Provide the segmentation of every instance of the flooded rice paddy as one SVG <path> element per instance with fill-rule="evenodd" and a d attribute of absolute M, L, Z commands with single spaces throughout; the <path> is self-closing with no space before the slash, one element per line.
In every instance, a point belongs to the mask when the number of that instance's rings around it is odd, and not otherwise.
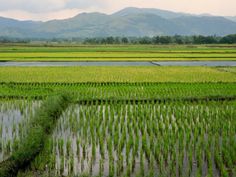
<path fill-rule="evenodd" d="M 10 156 L 13 151 L 17 150 L 20 144 L 20 142 L 27 134 L 27 127 L 30 120 L 34 115 L 35 114 L 35 110 L 40 107 L 40 102 L 30 101 L 22 101 L 17 100 L 13 101 L 1 101 L 0 104 L 0 162 L 4 160 Z"/>
<path fill-rule="evenodd" d="M 226 155 L 228 154 L 235 153 L 235 130 L 234 130 L 236 111 L 235 107 L 227 104 L 191 104 L 187 103 L 155 104 L 150 102 L 146 104 L 112 104 L 80 105 L 71 105 L 63 114 L 59 120 L 55 129 L 52 135 L 47 142 L 44 150 L 35 160 L 32 164 L 33 167 L 52 176 L 75 176 L 81 174 L 88 174 L 92 176 L 143 176 L 148 174 L 156 176 L 220 176 L 226 169 L 233 169 L 233 162 L 235 157 Z"/>

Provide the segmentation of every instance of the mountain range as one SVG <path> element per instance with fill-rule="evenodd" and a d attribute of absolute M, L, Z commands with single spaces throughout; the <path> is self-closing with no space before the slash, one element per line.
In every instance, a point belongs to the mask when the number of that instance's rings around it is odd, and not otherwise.
<path fill-rule="evenodd" d="M 143 36 L 168 35 L 216 35 L 221 36 L 236 33 L 236 17 L 232 17 L 214 16 L 206 14 L 200 15 L 196 15 L 184 13 L 180 13 L 157 9 L 145 8 L 139 8 L 129 7 L 109 15 L 97 12 L 93 13 L 82 13 L 72 18 L 61 20 L 53 20 L 45 22 L 37 21 L 20 21 L 18 20 L 0 17 L 0 36 L 6 37 L 23 38 L 69 38 L 76 37 L 80 38 L 91 37 L 124 36 L 134 36 L 138 37 Z"/>

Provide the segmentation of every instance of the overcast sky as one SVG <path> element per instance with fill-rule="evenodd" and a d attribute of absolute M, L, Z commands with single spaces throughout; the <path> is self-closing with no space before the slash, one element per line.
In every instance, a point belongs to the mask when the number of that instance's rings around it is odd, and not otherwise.
<path fill-rule="evenodd" d="M 44 21 L 54 19 L 63 19 L 75 16 L 79 13 L 84 12 L 92 12 L 96 11 L 110 14 L 123 8 L 128 7 L 158 8 L 167 10 L 197 14 L 207 13 L 208 14 L 226 16 L 236 16 L 236 0 L 0 0 L 0 16 L 8 17 L 23 20 L 40 20 Z"/>

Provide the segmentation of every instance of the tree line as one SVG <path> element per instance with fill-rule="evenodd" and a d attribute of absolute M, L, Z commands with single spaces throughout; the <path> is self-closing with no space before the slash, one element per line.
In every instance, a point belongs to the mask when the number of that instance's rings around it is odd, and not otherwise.
<path fill-rule="evenodd" d="M 236 34 L 232 35 L 228 35 L 223 37 L 215 36 L 204 36 L 200 35 L 196 36 L 182 36 L 178 35 L 172 36 L 164 36 L 144 37 L 115 37 L 95 38 L 88 38 L 84 39 L 83 43 L 86 44 L 236 44 Z"/>
<path fill-rule="evenodd" d="M 40 39 L 33 39 L 29 38 L 25 39 L 20 38 L 16 38 L 0 37 L 0 43 L 29 43 L 34 42 L 55 43 L 68 43 L 89 44 L 155 44 L 208 44 L 236 44 L 236 34 L 230 34 L 232 35 L 222 36 L 205 36 L 201 35 L 185 36 L 178 35 L 170 36 L 165 36 L 143 37 L 112 37 L 114 36 L 106 37 L 82 38 L 62 38 Z"/>

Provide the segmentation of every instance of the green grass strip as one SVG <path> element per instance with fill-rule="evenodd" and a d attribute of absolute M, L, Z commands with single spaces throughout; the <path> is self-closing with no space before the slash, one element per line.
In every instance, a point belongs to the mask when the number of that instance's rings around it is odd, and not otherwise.
<path fill-rule="evenodd" d="M 67 107 L 71 100 L 69 95 L 63 94 L 64 95 L 50 97 L 43 103 L 41 108 L 39 109 L 30 125 L 27 138 L 23 141 L 19 149 L 15 152 L 6 160 L 0 163 L 0 177 L 12 177 L 16 176 L 19 170 L 27 167 L 30 163 L 39 153 L 43 149 L 45 141 L 45 137 L 52 131 L 57 119 L 58 119 L 61 114 Z"/>

